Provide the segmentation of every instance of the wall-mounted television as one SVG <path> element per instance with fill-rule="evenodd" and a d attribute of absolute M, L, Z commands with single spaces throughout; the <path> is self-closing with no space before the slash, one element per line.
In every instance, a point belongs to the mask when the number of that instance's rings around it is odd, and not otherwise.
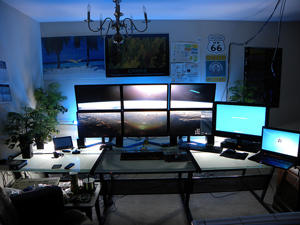
<path fill-rule="evenodd" d="M 121 94 L 120 85 L 75 85 L 75 94 L 77 106 L 77 110 L 102 110 L 121 109 Z"/>
<path fill-rule="evenodd" d="M 152 111 L 148 110 L 150 111 L 124 111 L 124 136 L 127 137 L 148 137 L 153 136 L 151 137 L 160 136 L 168 136 L 168 115 L 167 111 Z"/>
<path fill-rule="evenodd" d="M 105 39 L 105 65 L 106 77 L 116 77 L 139 76 L 169 76 L 169 34 L 136 34 L 129 38 L 125 38 L 125 41 L 121 45 L 116 45 L 112 40 L 111 35 L 108 35 Z"/>
<path fill-rule="evenodd" d="M 215 99 L 215 95 L 216 85 L 215 83 L 207 84 L 209 83 L 171 83 L 170 86 L 170 109 L 181 108 L 187 109 L 188 108 L 213 108 L 213 103 Z"/>
<path fill-rule="evenodd" d="M 168 107 L 168 84 L 124 84 L 122 87 L 123 99 L 124 109 L 167 109 Z"/>

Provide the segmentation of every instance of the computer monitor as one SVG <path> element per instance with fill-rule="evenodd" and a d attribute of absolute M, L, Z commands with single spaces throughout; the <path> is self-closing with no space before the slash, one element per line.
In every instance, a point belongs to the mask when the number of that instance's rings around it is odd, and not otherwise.
<path fill-rule="evenodd" d="M 212 135 L 212 117 L 213 113 L 212 110 L 206 109 L 208 110 L 170 110 L 170 136 L 205 136 Z"/>
<path fill-rule="evenodd" d="M 168 136 L 168 115 L 167 110 L 163 111 L 152 111 L 148 110 L 150 111 L 124 111 L 124 136 L 127 137 L 147 137 L 164 136 Z"/>
<path fill-rule="evenodd" d="M 261 142 L 262 131 L 262 127 L 266 126 L 268 125 L 269 107 L 266 105 L 227 102 L 214 102 L 214 116 L 213 114 L 214 121 L 214 126 L 213 132 L 214 136 L 227 137 L 232 138 L 232 141 L 242 143 L 242 141 Z"/>
<path fill-rule="evenodd" d="M 179 84 L 172 83 L 174 84 L 170 84 L 170 109 L 182 108 L 186 109 L 191 108 L 213 108 L 213 103 L 215 99 L 215 95 L 216 85 L 215 83 L 207 84 L 209 83 L 177 83 Z"/>
<path fill-rule="evenodd" d="M 78 135 L 80 139 L 84 138 L 101 137 L 117 137 L 122 136 L 121 112 L 78 112 L 77 115 L 78 125 L 77 123 L 78 129 Z"/>
<path fill-rule="evenodd" d="M 124 109 L 167 109 L 168 105 L 168 84 L 125 84 L 122 86 L 123 94 L 123 99 Z"/>
<path fill-rule="evenodd" d="M 75 92 L 77 107 L 78 110 L 102 110 L 121 109 L 121 104 L 120 85 L 75 85 Z"/>

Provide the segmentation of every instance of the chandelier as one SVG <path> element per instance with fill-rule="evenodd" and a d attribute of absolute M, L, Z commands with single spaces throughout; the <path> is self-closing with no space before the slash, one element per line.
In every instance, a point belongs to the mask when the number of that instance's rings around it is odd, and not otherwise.
<path fill-rule="evenodd" d="M 122 2 L 122 0 L 113 0 L 116 6 L 115 7 L 115 11 L 114 15 L 115 17 L 115 21 L 112 19 L 108 17 L 103 20 L 102 18 L 102 14 L 100 14 L 100 27 L 96 29 L 98 30 L 93 30 L 90 25 L 90 23 L 94 21 L 90 19 L 90 14 L 91 8 L 90 4 L 88 4 L 87 9 L 87 19 L 84 21 L 88 22 L 88 28 L 93 32 L 98 32 L 100 31 L 101 36 L 106 37 L 108 33 L 110 28 L 115 28 L 116 32 L 112 37 L 113 42 L 117 44 L 118 45 L 123 43 L 124 41 L 124 37 L 120 32 L 121 29 L 124 29 L 128 38 L 132 37 L 133 33 L 133 29 L 139 32 L 143 32 L 147 30 L 148 26 L 149 20 L 147 20 L 147 15 L 145 6 L 143 6 L 144 17 L 145 21 L 141 21 L 146 24 L 145 28 L 146 29 L 142 30 L 137 29 L 137 28 L 133 22 L 132 15 L 131 18 L 125 18 L 124 20 L 120 20 L 120 17 L 124 15 L 120 10 L 120 2 Z M 105 30 L 104 25 L 107 20 L 109 23 L 107 29 L 106 34 L 103 36 L 102 31 L 103 30 Z M 127 20 L 130 24 L 130 28 L 126 28 L 128 24 L 126 22 Z M 130 34 L 129 35 L 128 30 L 130 30 Z"/>

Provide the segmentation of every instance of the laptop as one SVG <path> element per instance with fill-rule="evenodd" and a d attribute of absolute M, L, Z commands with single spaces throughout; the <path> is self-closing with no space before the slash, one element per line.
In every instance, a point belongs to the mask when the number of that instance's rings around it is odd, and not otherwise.
<path fill-rule="evenodd" d="M 287 170 L 294 166 L 298 164 L 299 148 L 300 132 L 279 129 L 275 128 L 263 127 L 262 134 L 261 151 L 257 154 L 248 158 L 249 160 Z"/>
<path fill-rule="evenodd" d="M 69 149 L 73 149 L 73 144 L 71 136 L 65 136 L 63 137 L 59 137 L 53 138 L 54 148 L 56 150 L 62 150 Z"/>

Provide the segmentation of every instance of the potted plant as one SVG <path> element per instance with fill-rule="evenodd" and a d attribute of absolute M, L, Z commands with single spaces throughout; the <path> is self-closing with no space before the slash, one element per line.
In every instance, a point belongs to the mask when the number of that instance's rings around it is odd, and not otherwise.
<path fill-rule="evenodd" d="M 68 109 L 61 105 L 61 102 L 67 99 L 67 97 L 62 95 L 62 92 L 59 91 L 60 85 L 57 81 L 49 84 L 46 89 L 42 88 L 37 88 L 34 93 L 34 96 L 37 103 L 36 110 L 39 111 L 39 117 L 40 117 L 37 121 L 36 133 L 35 134 L 35 139 L 38 149 L 43 149 L 44 141 L 51 141 L 53 133 L 59 133 L 56 127 L 58 125 L 57 116 L 60 113 L 64 113 L 68 111 Z"/>
<path fill-rule="evenodd" d="M 7 137 L 6 144 L 12 149 L 16 146 L 20 147 L 23 158 L 31 158 L 33 153 L 32 152 L 32 144 L 34 141 L 34 131 L 35 123 L 33 118 L 35 117 L 36 111 L 30 107 L 26 107 L 28 106 L 22 108 L 22 112 L 21 113 L 13 112 L 8 112 L 6 115 L 6 124 L 3 129 L 3 134 Z"/>
<path fill-rule="evenodd" d="M 235 86 L 229 88 L 228 90 L 230 94 L 229 101 L 232 102 L 242 102 L 251 103 L 255 103 L 255 96 L 254 98 L 255 92 L 255 88 L 246 86 L 243 80 L 238 80 L 234 82 L 235 84 Z"/>

